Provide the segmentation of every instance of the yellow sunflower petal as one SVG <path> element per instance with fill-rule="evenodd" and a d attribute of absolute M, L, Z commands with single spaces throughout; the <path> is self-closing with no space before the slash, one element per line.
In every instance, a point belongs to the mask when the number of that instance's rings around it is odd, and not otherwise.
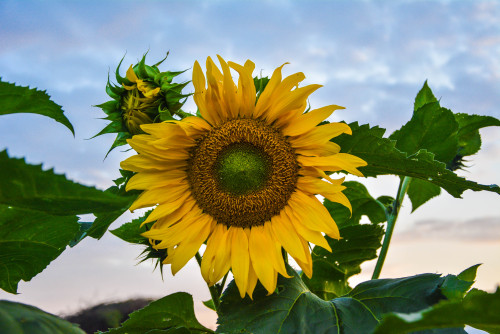
<path fill-rule="evenodd" d="M 267 84 L 264 91 L 261 94 L 257 102 L 253 116 L 256 118 L 260 118 L 266 111 L 269 108 L 271 96 L 274 94 L 276 88 L 281 82 L 282 76 L 281 71 L 284 66 L 289 63 L 286 63 L 275 69 L 272 75 L 270 80 Z"/>
<path fill-rule="evenodd" d="M 189 197 L 172 213 L 172 207 L 169 205 L 159 205 L 151 212 L 147 218 L 141 225 L 141 227 L 145 224 L 155 221 L 159 220 L 155 226 L 161 227 L 162 225 L 169 226 L 176 222 L 192 210 L 196 202 L 193 198 Z"/>
<path fill-rule="evenodd" d="M 331 252 L 331 249 L 328 243 L 324 237 L 320 232 L 310 229 L 307 225 L 307 221 L 308 219 L 303 222 L 302 219 L 304 218 L 303 215 L 298 212 L 301 209 L 297 208 L 293 211 L 288 205 L 284 210 L 292 224 L 301 236 L 308 241 L 325 249 Z"/>
<path fill-rule="evenodd" d="M 335 105 L 331 105 L 316 109 L 315 109 L 299 117 L 294 118 L 292 122 L 283 128 L 283 134 L 287 136 L 296 136 L 310 131 L 320 123 L 326 119 L 336 110 L 346 108 L 339 106 Z"/>
<path fill-rule="evenodd" d="M 213 270 L 209 278 L 209 283 L 213 284 L 219 281 L 229 270 L 231 263 L 230 257 L 231 255 L 230 251 L 231 249 L 232 240 L 229 235 L 228 230 L 223 230 L 223 235 L 222 242 L 218 246 L 215 255 Z"/>
<path fill-rule="evenodd" d="M 179 245 L 175 250 L 173 258 L 171 260 L 171 271 L 174 276 L 198 251 L 200 247 L 209 235 L 211 226 L 208 221 L 204 221 L 204 223 L 199 230 L 190 229 L 194 234 L 193 239 L 186 239 L 182 242 Z M 206 215 L 209 220 L 211 218 Z M 166 261 L 167 264 L 170 261 Z"/>
<path fill-rule="evenodd" d="M 253 113 L 255 108 L 256 92 L 255 86 L 253 78 L 252 73 L 255 67 L 254 63 L 248 60 L 247 61 L 244 66 L 231 62 L 228 63 L 230 67 L 236 70 L 239 74 L 239 81 L 237 94 L 240 101 L 240 108 L 239 112 L 242 117 L 250 117 Z"/>
<path fill-rule="evenodd" d="M 131 64 L 126 73 L 126 78 L 130 81 L 134 83 L 138 81 L 139 80 L 133 69 L 133 67 Z"/>
<path fill-rule="evenodd" d="M 295 89 L 287 94 L 282 98 L 280 102 L 267 111 L 266 118 L 268 122 L 272 122 L 279 118 L 290 111 L 299 108 L 300 112 L 303 112 L 300 109 L 305 108 L 307 99 L 313 92 L 323 86 L 319 85 L 310 85 Z"/>
<path fill-rule="evenodd" d="M 265 231 L 263 226 L 253 226 L 250 231 L 249 247 L 252 264 L 256 274 L 263 286 L 265 287 L 269 294 L 273 293 L 276 287 L 276 281 L 274 278 L 274 270 L 273 265 L 269 260 L 268 256 L 270 247 L 274 247 L 273 246 L 269 237 Z"/>
<path fill-rule="evenodd" d="M 210 277 L 213 270 L 214 262 L 214 258 L 218 248 L 224 241 L 227 236 L 227 228 L 222 224 L 217 224 L 214 229 L 210 237 L 207 242 L 207 246 L 204 252 L 200 268 L 203 277 L 206 282 L 210 282 Z M 210 285 L 212 285 L 216 282 L 214 282 Z"/>
<path fill-rule="evenodd" d="M 301 209 L 295 211 L 297 215 L 301 215 L 305 222 L 308 220 L 308 225 L 311 229 L 324 232 L 329 236 L 336 239 L 340 238 L 338 227 L 328 211 L 322 203 L 314 196 L 309 196 L 299 191 L 291 195 L 296 197 L 290 200 L 290 204 Z"/>
<path fill-rule="evenodd" d="M 172 171 L 164 172 L 142 173 L 136 174 L 127 182 L 126 187 L 126 191 L 129 191 L 131 189 L 145 190 L 151 188 L 163 187 L 170 184 L 173 185 L 181 184 L 186 179 L 187 175 L 185 171 L 181 170 L 174 170 Z"/>
<path fill-rule="evenodd" d="M 313 263 L 309 248 L 308 243 L 302 240 L 302 246 L 307 256 L 307 261 L 302 261 L 298 258 L 294 258 L 298 265 L 300 266 L 304 273 L 308 278 L 312 278 L 313 270 Z"/>
<path fill-rule="evenodd" d="M 290 278 L 286 270 L 282 250 L 282 246 L 274 236 L 274 232 L 272 231 L 271 222 L 266 222 L 264 225 L 264 231 L 269 237 L 274 247 L 269 248 L 270 253 L 270 257 L 272 261 L 275 271 L 279 273 L 286 278 Z"/>
<path fill-rule="evenodd" d="M 321 143 L 326 143 L 331 139 L 343 133 L 352 134 L 350 127 L 344 123 L 331 123 L 315 127 L 308 133 L 295 137 L 290 138 L 291 142 L 294 147 L 305 147 L 313 145 L 317 145 Z"/>
<path fill-rule="evenodd" d="M 307 258 L 302 245 L 301 241 L 301 237 L 297 234 L 296 230 L 287 218 L 287 217 L 282 210 L 281 215 L 277 215 L 271 218 L 271 225 L 275 238 L 280 242 L 283 247 L 289 254 L 295 258 L 299 258 L 301 261 L 305 262 Z"/>
<path fill-rule="evenodd" d="M 362 177 L 364 175 L 356 169 L 359 167 L 366 166 L 366 162 L 358 157 L 345 153 L 339 153 L 331 156 L 321 157 L 312 157 L 298 156 L 297 160 L 304 166 L 314 166 L 324 170 L 331 171 L 335 171 L 344 170 L 354 175 Z"/>
<path fill-rule="evenodd" d="M 230 227 L 230 234 L 232 231 L 231 258 L 231 264 L 232 270 L 236 284 L 240 293 L 241 298 L 244 298 L 247 290 L 248 282 L 248 278 L 250 262 L 248 244 L 248 238 L 246 234 L 242 228 L 236 227 Z"/>
<path fill-rule="evenodd" d="M 253 268 L 252 264 L 250 262 L 249 272 L 247 289 L 247 293 L 253 301 L 253 292 L 256 286 L 257 282 L 258 279 L 254 269 Z"/>
<path fill-rule="evenodd" d="M 231 75 L 229 66 L 221 56 L 217 55 L 219 61 L 224 75 L 222 80 L 224 89 L 224 96 L 225 108 L 227 108 L 227 112 L 231 118 L 237 118 L 239 113 L 241 100 L 237 99 L 237 93 L 236 95 L 237 88 L 233 80 Z"/>

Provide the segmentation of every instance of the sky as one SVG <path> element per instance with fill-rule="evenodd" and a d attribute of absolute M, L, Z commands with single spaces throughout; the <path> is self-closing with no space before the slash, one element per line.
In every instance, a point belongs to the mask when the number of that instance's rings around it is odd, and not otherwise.
<path fill-rule="evenodd" d="M 108 74 L 125 54 L 122 74 L 147 51 L 150 63 L 156 63 L 170 50 L 169 58 L 160 66 L 161 70 L 188 70 L 179 80 L 189 80 L 195 59 L 203 64 L 207 56 L 222 55 L 225 59 L 241 63 L 250 58 L 256 65 L 256 73 L 269 76 L 275 68 L 286 62 L 285 73 L 305 72 L 305 84 L 317 83 L 325 85 L 310 97 L 312 107 L 336 104 L 346 106 L 329 120 L 366 123 L 387 128 L 387 136 L 410 119 L 415 96 L 426 79 L 443 106 L 457 112 L 500 117 L 500 2 L 496 1 L 252 1 L 28 1 L 2 0 L 0 4 L 0 75 L 3 80 L 46 90 L 63 109 L 77 131 L 75 137 L 64 127 L 50 119 L 35 115 L 9 115 L 0 117 L 0 149 L 8 148 L 10 156 L 25 157 L 29 163 L 42 163 L 73 180 L 105 190 L 118 175 L 119 162 L 133 153 L 116 150 L 103 160 L 114 138 L 112 134 L 88 140 L 107 124 L 101 111 L 93 106 L 109 100 L 104 90 Z M 200 303 L 210 297 L 194 260 L 174 278 L 166 271 L 163 280 L 149 263 L 137 264 L 141 248 L 129 245 L 108 233 L 101 240 L 85 239 L 77 247 L 69 249 L 30 282 L 20 283 L 18 296 L 0 291 L 0 298 L 29 303 L 53 313 L 66 314 L 98 302 L 122 300 L 132 296 L 159 297 L 178 291 L 187 291 L 193 294 L 198 317 L 212 327 L 216 317 Z M 460 200 L 445 193 L 412 213 L 408 198 L 400 215 L 382 277 L 400 277 L 426 272 L 455 273 L 478 263 L 483 263 L 478 272 L 477 287 L 491 291 L 500 283 L 500 197 L 492 193 L 466 191 Z M 500 184 L 500 132 L 497 127 L 481 130 L 483 150 L 473 157 L 461 175 L 484 184 Z M 361 180 L 374 196 L 396 194 L 398 180 L 394 175 Z M 370 278 L 374 265 L 373 261 L 363 265 L 363 273 L 351 279 L 353 284 Z M 115 228 L 135 217 L 128 212 L 111 226 Z M 184 110 L 193 111 L 196 106 L 189 100 Z"/>

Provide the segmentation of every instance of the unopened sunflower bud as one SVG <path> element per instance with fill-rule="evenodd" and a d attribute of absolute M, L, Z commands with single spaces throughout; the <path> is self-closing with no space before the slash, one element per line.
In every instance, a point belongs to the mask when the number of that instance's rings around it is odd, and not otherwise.
<path fill-rule="evenodd" d="M 108 153 L 116 147 L 127 144 L 126 140 L 137 134 L 144 133 L 140 126 L 144 124 L 156 123 L 167 120 L 173 120 L 176 114 L 182 118 L 185 114 L 181 109 L 189 94 L 183 94 L 182 90 L 190 82 L 174 83 L 173 79 L 184 71 L 171 72 L 171 71 L 162 72 L 157 68 L 166 58 L 151 66 L 145 64 L 146 54 L 138 63 L 129 67 L 124 78 L 119 72 L 123 58 L 120 62 L 115 72 L 118 85 L 113 84 L 108 80 L 106 87 L 106 92 L 113 100 L 97 105 L 108 115 L 104 119 L 112 121 L 94 137 L 108 133 L 118 133 Z"/>

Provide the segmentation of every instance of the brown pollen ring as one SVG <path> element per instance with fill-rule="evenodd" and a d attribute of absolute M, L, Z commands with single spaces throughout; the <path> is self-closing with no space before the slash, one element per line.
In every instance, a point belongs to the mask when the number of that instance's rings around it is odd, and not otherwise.
<path fill-rule="evenodd" d="M 276 215 L 286 206 L 291 195 L 295 190 L 298 177 L 299 165 L 293 148 L 280 131 L 262 121 L 253 119 L 232 119 L 214 128 L 199 140 L 190 152 L 190 158 L 187 172 L 192 194 L 200 208 L 213 217 L 217 222 L 225 225 L 245 228 L 262 225 Z M 253 147 L 267 157 L 269 162 L 268 175 L 263 186 L 256 190 L 242 195 L 234 194 L 224 189 L 218 179 L 217 164 L 219 156 L 228 147 L 235 145 L 244 145 Z"/>

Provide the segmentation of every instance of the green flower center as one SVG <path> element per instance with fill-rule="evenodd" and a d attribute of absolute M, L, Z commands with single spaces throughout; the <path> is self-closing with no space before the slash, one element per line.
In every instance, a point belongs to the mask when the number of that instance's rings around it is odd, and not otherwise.
<path fill-rule="evenodd" d="M 261 189 L 266 183 L 269 177 L 269 157 L 263 152 L 251 144 L 234 144 L 224 149 L 219 156 L 216 166 L 216 173 L 222 189 L 234 195 L 244 195 Z"/>

